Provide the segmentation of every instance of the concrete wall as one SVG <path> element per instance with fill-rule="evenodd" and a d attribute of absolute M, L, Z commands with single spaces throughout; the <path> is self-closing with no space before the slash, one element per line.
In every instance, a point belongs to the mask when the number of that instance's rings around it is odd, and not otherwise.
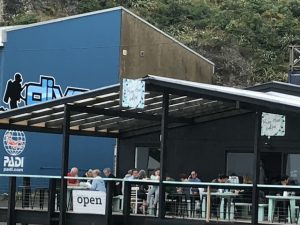
<path fill-rule="evenodd" d="M 181 45 L 177 42 L 169 38 L 161 32 L 143 22 L 136 17 L 125 11 L 122 11 L 122 33 L 120 54 L 121 56 L 121 63 L 120 74 L 121 78 L 135 78 L 142 77 L 148 74 L 157 75 L 186 80 L 198 82 L 211 83 L 214 66 L 206 60 L 197 55 Z"/>

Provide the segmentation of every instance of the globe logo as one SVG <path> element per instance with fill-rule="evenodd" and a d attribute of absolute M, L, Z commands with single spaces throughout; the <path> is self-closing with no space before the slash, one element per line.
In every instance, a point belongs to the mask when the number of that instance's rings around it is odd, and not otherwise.
<path fill-rule="evenodd" d="M 3 144 L 6 151 L 6 152 L 12 156 L 16 156 L 22 153 L 25 147 L 26 143 L 26 139 L 25 134 L 23 131 L 7 130 L 4 135 L 3 140 Z"/>

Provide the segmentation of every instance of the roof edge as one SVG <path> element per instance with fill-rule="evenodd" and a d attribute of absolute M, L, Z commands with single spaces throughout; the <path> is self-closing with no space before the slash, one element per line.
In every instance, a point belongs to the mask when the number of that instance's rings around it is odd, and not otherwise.
<path fill-rule="evenodd" d="M 197 56 L 201 58 L 212 65 L 213 65 L 213 74 L 215 71 L 215 63 L 214 63 L 208 59 L 198 53 L 192 49 L 185 45 L 179 41 L 177 40 L 173 37 L 159 29 L 150 23 L 146 21 L 146 20 L 135 14 L 129 10 L 123 7 L 121 7 L 123 11 L 124 11 L 133 16 L 144 23 L 149 26 L 153 29 L 170 39 L 181 46 L 182 47 L 191 52 Z"/>
<path fill-rule="evenodd" d="M 124 9 L 124 7 L 119 6 L 117 7 L 107 9 L 99 10 L 91 12 L 80 14 L 69 16 L 53 19 L 36 23 L 25 25 L 21 25 L 21 27 L 15 27 L 10 29 L 6 29 L 5 32 L 6 32 L 23 29 L 39 26 L 44 25 L 60 22 L 68 20 L 75 19 L 83 17 L 95 15 L 97 14 L 110 12 Z"/>
<path fill-rule="evenodd" d="M 276 81 L 273 81 L 269 82 L 260 84 L 245 88 L 247 90 L 260 91 L 260 92 L 273 90 L 278 91 L 287 91 L 296 93 L 300 94 L 300 85 L 288 83 Z"/>
<path fill-rule="evenodd" d="M 14 26 L 6 26 L 0 27 L 0 47 L 3 47 L 5 42 L 6 42 L 7 38 L 6 31 L 13 28 L 21 27 L 21 25 L 18 25 Z"/>
<path fill-rule="evenodd" d="M 150 27 L 158 32 L 171 40 L 192 53 L 201 58 L 213 66 L 213 74 L 215 71 L 215 64 L 211 61 L 185 45 L 171 36 L 156 27 L 148 22 L 144 19 L 135 14 L 129 10 L 121 6 L 117 7 L 95 11 L 82 14 L 78 14 L 76 15 L 59 18 L 41 22 L 31 24 L 27 25 L 23 25 L 16 27 L 14 27 L 3 30 L 3 33 L 4 33 L 17 30 L 29 28 L 38 26 L 50 24 L 64 21 L 83 17 L 87 16 L 96 15 L 101 13 L 105 13 L 120 10 L 122 10 L 127 13 L 131 15 Z M 3 40 L 2 42 L 6 42 L 6 34 L 1 34 L 3 35 Z"/>

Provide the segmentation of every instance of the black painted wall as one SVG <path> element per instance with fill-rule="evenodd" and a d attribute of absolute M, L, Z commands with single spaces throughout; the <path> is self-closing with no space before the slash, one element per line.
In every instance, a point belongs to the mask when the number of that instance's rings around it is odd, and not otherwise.
<path fill-rule="evenodd" d="M 225 159 L 226 151 L 245 152 L 252 152 L 254 136 L 254 113 L 246 114 L 185 127 L 177 128 L 169 130 L 167 166 L 167 173 L 176 179 L 181 172 L 188 173 L 192 170 L 196 169 L 200 178 L 204 181 L 210 181 L 220 173 L 225 172 Z M 286 120 L 286 137 L 273 137 L 269 140 L 265 137 L 261 137 L 261 150 L 264 152 L 276 152 L 280 151 L 289 152 L 300 152 L 300 137 L 300 117 L 288 116 Z M 159 133 L 137 136 L 133 138 L 120 139 L 120 148 L 119 154 L 120 158 L 119 165 L 119 173 L 121 176 L 125 175 L 127 170 L 134 167 L 135 149 L 136 146 L 143 146 L 152 145 L 159 142 Z"/>

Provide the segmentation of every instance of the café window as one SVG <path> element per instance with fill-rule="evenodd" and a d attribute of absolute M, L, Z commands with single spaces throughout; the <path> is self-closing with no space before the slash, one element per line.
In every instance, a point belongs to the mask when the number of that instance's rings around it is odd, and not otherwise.
<path fill-rule="evenodd" d="M 300 182 L 300 154 L 288 154 L 287 158 L 286 171 L 287 175 L 289 175 L 298 185 Z"/>
<path fill-rule="evenodd" d="M 156 147 L 138 147 L 136 148 L 135 157 L 135 168 L 142 169 L 143 169 L 149 174 L 151 174 L 155 169 L 160 167 L 160 149 Z"/>
<path fill-rule="evenodd" d="M 239 176 L 242 176 L 247 175 L 252 177 L 253 173 L 253 157 L 254 159 L 253 153 L 235 153 L 229 152 L 227 153 L 226 164 L 226 172 L 228 175 L 235 174 Z"/>

